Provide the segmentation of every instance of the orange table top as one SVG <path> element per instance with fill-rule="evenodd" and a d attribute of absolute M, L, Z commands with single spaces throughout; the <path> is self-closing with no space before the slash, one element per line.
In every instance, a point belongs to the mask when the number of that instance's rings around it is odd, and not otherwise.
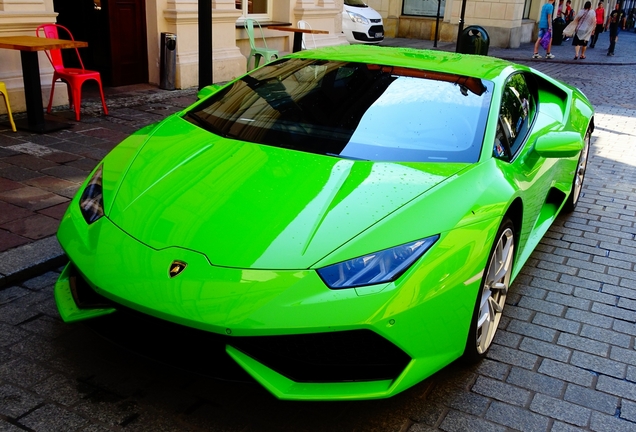
<path fill-rule="evenodd" d="M 23 51 L 41 51 L 55 49 L 88 47 L 88 42 L 57 39 L 44 38 L 33 36 L 22 35 L 20 36 L 10 36 L 0 37 L 0 48 L 11 49 Z"/>

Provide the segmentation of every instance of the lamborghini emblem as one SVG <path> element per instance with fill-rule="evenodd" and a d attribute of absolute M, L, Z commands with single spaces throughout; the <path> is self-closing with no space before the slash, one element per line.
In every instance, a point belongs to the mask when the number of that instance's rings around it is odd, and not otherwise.
<path fill-rule="evenodd" d="M 187 263 L 180 261 L 173 261 L 170 266 L 169 270 L 169 274 L 170 278 L 173 278 L 180 274 L 187 266 Z"/>

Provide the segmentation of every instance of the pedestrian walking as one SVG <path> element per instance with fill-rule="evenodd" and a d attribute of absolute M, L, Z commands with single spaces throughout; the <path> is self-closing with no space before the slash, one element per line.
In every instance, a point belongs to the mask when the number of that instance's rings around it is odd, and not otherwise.
<path fill-rule="evenodd" d="M 571 0 L 567 0 L 566 3 L 566 7 L 564 15 L 564 17 L 567 25 L 568 24 L 574 19 L 574 11 L 572 7 L 571 6 Z"/>
<path fill-rule="evenodd" d="M 596 15 L 591 9 L 591 1 L 587 1 L 584 5 L 584 8 L 578 12 L 573 21 L 575 28 L 572 45 L 574 46 L 575 53 L 574 60 L 586 58 L 585 54 L 590 37 L 594 34 L 596 23 Z"/>
<path fill-rule="evenodd" d="M 552 18 L 554 14 L 554 0 L 548 0 L 548 3 L 544 4 L 541 10 L 539 22 L 539 27 L 538 38 L 535 44 L 534 49 L 533 59 L 538 59 L 542 57 L 538 52 L 541 41 L 544 36 L 549 37 L 549 41 L 547 47 L 545 48 L 546 52 L 546 58 L 551 59 L 555 57 L 551 52 L 552 38 Z"/>
<path fill-rule="evenodd" d="M 594 48 L 598 39 L 598 36 L 602 33 L 604 29 L 605 17 L 605 13 L 604 4 L 601 0 L 595 10 L 596 20 L 596 25 L 594 33 L 591 40 L 590 48 Z"/>
<path fill-rule="evenodd" d="M 621 29 L 625 30 L 625 24 L 626 18 L 624 10 L 621 7 L 620 1 L 617 1 L 615 8 L 609 15 L 605 26 L 605 30 L 609 29 L 610 35 L 610 43 L 609 48 L 607 54 L 609 56 L 614 56 L 615 46 L 618 39 L 618 35 Z"/>

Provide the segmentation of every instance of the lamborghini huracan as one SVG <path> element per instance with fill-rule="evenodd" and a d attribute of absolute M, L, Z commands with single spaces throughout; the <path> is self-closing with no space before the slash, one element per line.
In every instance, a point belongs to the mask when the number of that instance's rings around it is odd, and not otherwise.
<path fill-rule="evenodd" d="M 559 214 L 573 211 L 580 199 L 594 124 L 594 108 L 579 90 L 528 67 L 489 57 L 424 50 L 351 45 L 294 53 L 252 71 L 224 85 L 205 87 L 193 105 L 128 137 L 99 163 L 72 201 L 59 227 L 58 238 L 69 260 L 54 289 L 58 310 L 66 323 L 132 312 L 181 329 L 213 335 L 223 344 L 221 353 L 280 399 L 302 400 L 383 399 L 409 388 L 457 359 L 480 361 L 492 345 L 510 286 L 537 244 Z"/>

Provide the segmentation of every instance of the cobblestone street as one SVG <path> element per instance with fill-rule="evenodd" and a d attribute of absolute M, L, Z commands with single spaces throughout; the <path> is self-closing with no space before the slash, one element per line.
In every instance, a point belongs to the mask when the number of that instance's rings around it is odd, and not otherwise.
<path fill-rule="evenodd" d="M 60 269 L 0 287 L 0 432 L 49 431 L 105 432 L 110 431 L 389 431 L 393 432 L 454 431 L 547 431 L 562 432 L 584 430 L 603 432 L 636 431 L 636 67 L 632 64 L 587 64 L 572 62 L 531 61 L 527 46 L 512 53 L 529 59 L 525 63 L 582 89 L 596 107 L 595 128 L 582 198 L 574 214 L 559 217 L 526 264 L 512 287 L 496 339 L 487 359 L 472 368 L 455 363 L 392 399 L 360 402 L 305 403 L 278 401 L 257 384 L 215 380 L 134 355 L 101 338 L 83 324 L 65 325 L 59 317 L 51 291 Z M 123 134 L 154 120 L 160 101 L 141 106 L 113 108 L 108 119 L 92 123 L 89 115 L 79 126 L 98 138 L 105 128 Z M 622 34 L 616 53 L 636 52 L 636 33 Z M 193 98 L 192 91 L 173 105 L 164 101 L 166 115 Z M 96 161 L 91 159 L 76 168 L 87 172 Z M 562 47 L 564 58 L 573 48 L 569 46 Z"/>

